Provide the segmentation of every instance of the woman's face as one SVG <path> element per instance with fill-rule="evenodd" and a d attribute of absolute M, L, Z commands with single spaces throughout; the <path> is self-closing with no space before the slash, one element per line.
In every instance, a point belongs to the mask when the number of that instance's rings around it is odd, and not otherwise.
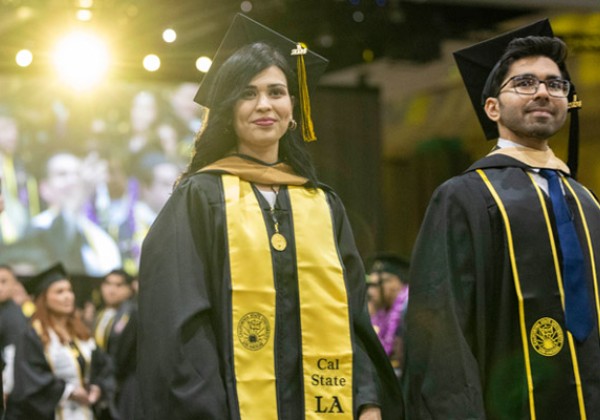
<path fill-rule="evenodd" d="M 75 298 L 70 281 L 65 279 L 54 282 L 48 287 L 46 294 L 46 302 L 49 312 L 55 315 L 70 315 L 74 310 L 74 306 Z"/>
<path fill-rule="evenodd" d="M 278 148 L 278 142 L 287 130 L 293 114 L 292 98 L 289 94 L 286 76 L 278 66 L 271 66 L 256 75 L 246 87 L 234 106 L 233 119 L 233 124 L 238 140 L 238 152 L 249 155 L 268 162 L 277 160 Z"/>

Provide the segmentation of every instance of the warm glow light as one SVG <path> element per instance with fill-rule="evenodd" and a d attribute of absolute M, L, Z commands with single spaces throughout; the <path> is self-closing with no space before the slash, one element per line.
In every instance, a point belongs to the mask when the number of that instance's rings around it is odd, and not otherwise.
<path fill-rule="evenodd" d="M 207 73 L 210 68 L 212 64 L 212 60 L 208 57 L 202 56 L 203 57 L 199 57 L 196 61 L 196 67 L 200 72 Z"/>
<path fill-rule="evenodd" d="M 82 8 L 91 8 L 93 5 L 93 0 L 79 0 L 79 6 Z"/>
<path fill-rule="evenodd" d="M 92 11 L 87 9 L 81 9 L 76 12 L 76 18 L 81 21 L 85 21 L 86 22 L 91 20 L 92 18 Z"/>
<path fill-rule="evenodd" d="M 22 6 L 16 10 L 16 15 L 19 20 L 27 20 L 33 17 L 34 13 L 32 7 Z"/>
<path fill-rule="evenodd" d="M 160 59 L 157 55 L 153 54 L 148 54 L 150 55 L 145 56 L 143 60 L 143 67 L 148 71 L 152 72 L 157 71 L 160 67 L 161 63 Z"/>
<path fill-rule="evenodd" d="M 53 62 L 60 78 L 66 83 L 71 86 L 78 89 L 87 89 L 101 81 L 108 71 L 110 59 L 108 49 L 103 40 L 93 34 L 85 32 L 72 32 L 60 40 L 57 44 L 53 53 Z"/>
<path fill-rule="evenodd" d="M 32 52 L 26 49 L 22 49 L 24 50 L 21 50 L 17 53 L 15 58 L 17 65 L 22 66 L 20 67 L 25 67 L 29 66 L 32 62 L 33 58 Z"/>
<path fill-rule="evenodd" d="M 163 31 L 163 32 L 162 36 L 164 41 L 168 43 L 171 43 L 175 41 L 177 37 L 177 35 L 176 31 L 170 28 Z"/>

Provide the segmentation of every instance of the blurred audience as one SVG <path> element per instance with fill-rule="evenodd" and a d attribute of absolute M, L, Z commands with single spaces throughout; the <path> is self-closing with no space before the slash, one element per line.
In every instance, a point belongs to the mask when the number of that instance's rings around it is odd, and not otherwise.
<path fill-rule="evenodd" d="M 0 243 L 9 244 L 18 240 L 24 233 L 31 215 L 39 213 L 39 201 L 37 197 L 37 186 L 34 178 L 27 173 L 23 162 L 19 157 L 18 150 L 20 133 L 17 120 L 7 108 L 0 107 L 0 175 L 3 180 L 3 191 L 5 211 L 0 216 Z"/>
<path fill-rule="evenodd" d="M 2 372 L 2 381 L 4 401 L 13 388 L 14 380 L 13 370 L 14 366 L 15 347 L 19 337 L 27 327 L 28 322 L 20 307 L 13 299 L 19 283 L 13 270 L 9 265 L 0 265 L 0 348 L 2 359 L 0 363 L 3 367 Z"/>
<path fill-rule="evenodd" d="M 114 390 L 114 380 L 111 363 L 103 352 L 97 349 L 89 331 L 77 315 L 75 308 L 75 296 L 67 274 L 61 264 L 57 264 L 25 282 L 26 290 L 35 297 L 36 311 L 32 318 L 32 323 L 20 337 L 16 347 L 14 367 L 14 388 L 7 401 L 6 420 L 43 419 L 60 418 L 66 420 L 73 420 L 93 417 L 94 410 L 110 403 Z"/>
<path fill-rule="evenodd" d="M 91 156 L 83 160 L 73 154 L 62 152 L 51 156 L 46 163 L 46 173 L 40 184 L 40 193 L 48 208 L 33 218 L 28 231 L 23 239 L 5 250 L 6 254 L 2 257 L 12 262 L 21 262 L 26 261 L 38 268 L 49 265 L 55 261 L 61 261 L 74 272 L 100 276 L 112 269 L 121 266 L 121 257 L 115 241 L 101 228 L 88 217 L 86 207 L 94 190 L 93 185 L 94 181 L 101 177 L 97 174 L 102 173 L 101 165 L 95 156 Z"/>
<path fill-rule="evenodd" d="M 373 325 L 394 369 L 397 376 L 401 378 L 404 361 L 404 319 L 408 302 L 409 289 L 408 284 L 408 271 L 409 265 L 408 261 L 397 255 L 390 253 L 382 253 L 373 257 L 369 266 L 369 275 L 371 283 L 379 285 L 380 295 L 379 308 L 371 317 Z"/>
<path fill-rule="evenodd" d="M 103 302 L 103 308 L 97 313 L 94 334 L 97 344 L 110 355 L 115 367 L 115 373 L 117 384 L 116 403 L 121 420 L 133 419 L 135 410 L 135 394 L 136 384 L 135 380 L 137 337 L 137 311 L 136 306 L 132 299 L 133 293 L 133 277 L 122 269 L 112 270 L 105 278 L 101 286 L 101 294 Z"/>

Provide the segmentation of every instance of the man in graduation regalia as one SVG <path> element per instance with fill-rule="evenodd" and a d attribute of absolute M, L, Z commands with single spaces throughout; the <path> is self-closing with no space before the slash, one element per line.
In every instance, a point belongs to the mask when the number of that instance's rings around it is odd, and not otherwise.
<path fill-rule="evenodd" d="M 0 364 L 5 364 L 2 373 L 2 378 L 3 394 L 8 395 L 11 391 L 14 383 L 13 372 L 13 366 L 15 351 L 15 346 L 19 337 L 27 328 L 28 322 L 21 308 L 13 299 L 13 294 L 17 287 L 18 280 L 14 271 L 10 266 L 4 265 L 0 265 L 0 345 L 1 357 Z"/>
<path fill-rule="evenodd" d="M 103 308 L 97 314 L 93 331 L 96 344 L 109 355 L 114 366 L 117 385 L 116 400 L 116 406 L 122 420 L 133 419 L 134 415 L 136 382 L 135 383 L 136 361 L 137 329 L 137 307 L 132 298 L 133 292 L 133 277 L 122 269 L 114 269 L 105 276 L 100 287 L 103 304 Z"/>
<path fill-rule="evenodd" d="M 580 107 L 565 66 L 566 44 L 553 36 L 548 20 L 544 20 L 455 53 L 456 60 L 487 137 L 499 139 L 494 150 L 463 173 L 440 186 L 433 195 L 414 249 L 410 276 L 411 286 L 407 317 L 407 353 L 405 383 L 408 419 L 588 419 L 600 414 L 600 350 L 598 324 L 598 275 L 600 248 L 600 207 L 594 194 L 575 180 L 577 115 L 572 113 L 569 167 L 556 157 L 549 147 L 549 140 L 566 121 L 568 110 Z"/>

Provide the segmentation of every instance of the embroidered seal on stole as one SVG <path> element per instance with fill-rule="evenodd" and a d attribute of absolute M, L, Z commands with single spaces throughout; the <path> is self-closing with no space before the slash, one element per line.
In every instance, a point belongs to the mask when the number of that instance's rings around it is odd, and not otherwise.
<path fill-rule="evenodd" d="M 563 346 L 564 342 L 564 333 L 559 323 L 552 318 L 548 317 L 544 317 L 537 320 L 531 328 L 530 337 L 531 343 L 536 352 L 541 355 L 550 357 L 559 353 Z"/>
<path fill-rule="evenodd" d="M 238 336 L 241 343 L 246 349 L 253 351 L 261 350 L 269 340 L 270 334 L 270 328 L 268 320 L 265 316 L 257 312 L 250 312 L 241 318 L 238 324 Z"/>

